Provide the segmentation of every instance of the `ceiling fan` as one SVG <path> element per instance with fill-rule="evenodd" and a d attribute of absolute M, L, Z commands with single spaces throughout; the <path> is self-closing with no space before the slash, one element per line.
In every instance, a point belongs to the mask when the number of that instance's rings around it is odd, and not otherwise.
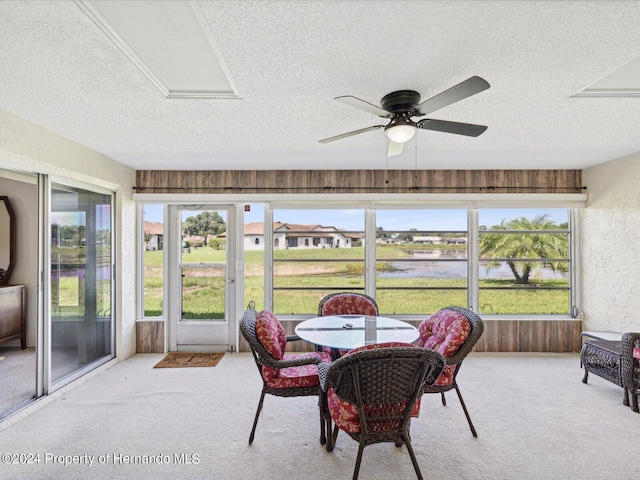
<path fill-rule="evenodd" d="M 390 141 L 388 152 L 388 156 L 393 156 L 402 153 L 404 143 L 413 137 L 417 129 L 422 129 L 475 137 L 479 136 L 486 130 L 487 126 L 432 119 L 425 119 L 415 122 L 411 117 L 421 117 L 490 88 L 489 82 L 477 76 L 473 76 L 441 93 L 420 103 L 420 93 L 410 90 L 403 90 L 391 92 L 383 97 L 380 102 L 380 107 L 352 96 L 341 96 L 334 99 L 346 104 L 367 111 L 380 117 L 391 119 L 387 125 L 376 125 L 320 140 L 320 143 L 327 143 L 355 135 L 378 129 L 384 129 Z"/>

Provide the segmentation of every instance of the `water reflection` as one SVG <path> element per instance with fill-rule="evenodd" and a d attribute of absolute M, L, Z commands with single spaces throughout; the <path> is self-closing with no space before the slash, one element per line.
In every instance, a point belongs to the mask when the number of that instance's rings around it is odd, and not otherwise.
<path fill-rule="evenodd" d="M 451 279 L 463 279 L 467 277 L 467 270 L 466 251 L 445 251 L 439 250 L 417 251 L 409 251 L 411 259 L 435 259 L 436 261 L 423 262 L 411 261 L 399 261 L 387 262 L 391 270 L 376 273 L 378 278 L 417 278 L 421 277 Z M 514 279 L 513 274 L 506 261 L 488 270 L 481 260 L 479 271 L 479 279 Z M 534 278 L 549 279 L 568 279 L 568 274 L 545 267 L 535 272 Z M 436 259 L 442 259 L 441 263 Z"/>

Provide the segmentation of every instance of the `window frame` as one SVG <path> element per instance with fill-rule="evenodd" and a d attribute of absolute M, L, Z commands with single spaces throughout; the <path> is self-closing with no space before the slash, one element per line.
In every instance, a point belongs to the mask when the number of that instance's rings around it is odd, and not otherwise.
<path fill-rule="evenodd" d="M 567 210 L 567 229 L 541 230 L 496 230 L 492 229 L 480 230 L 479 219 L 481 210 L 489 210 L 486 208 L 474 209 L 473 216 L 476 235 L 474 253 L 476 264 L 473 269 L 478 273 L 474 283 L 474 291 L 469 307 L 479 313 L 481 309 L 480 300 L 480 290 L 507 290 L 511 291 L 556 290 L 567 291 L 567 313 L 550 314 L 546 313 L 530 314 L 508 313 L 504 314 L 496 313 L 480 313 L 485 317 L 489 316 L 499 318 L 577 318 L 579 314 L 578 293 L 579 289 L 577 285 L 579 278 L 580 265 L 579 254 L 579 241 L 575 238 L 580 236 L 575 232 L 581 231 L 581 220 L 580 209 L 573 207 L 546 205 L 538 206 L 534 204 L 525 207 L 521 206 L 503 206 L 496 208 L 502 211 L 515 210 Z M 482 234 L 491 234 L 493 233 L 502 234 L 553 233 L 566 234 L 568 238 L 567 247 L 567 258 L 549 258 L 531 259 L 508 257 L 510 258 L 492 258 L 491 260 L 499 262 L 506 262 L 511 260 L 538 263 L 553 261 L 568 262 L 567 280 L 569 287 L 529 287 L 525 286 L 501 287 L 481 287 L 479 273 L 482 261 L 479 254 L 480 238 Z"/>
<path fill-rule="evenodd" d="M 480 260 L 479 255 L 479 211 L 488 207 L 475 205 L 461 205 L 455 202 L 450 203 L 424 204 L 420 203 L 404 204 L 377 202 L 373 208 L 359 207 L 365 212 L 365 240 L 364 259 L 365 265 L 364 292 L 376 299 L 377 289 L 376 284 L 376 211 L 394 209 L 398 210 L 463 209 L 467 211 L 467 301 L 467 306 L 478 313 L 480 292 L 479 277 Z M 508 319 L 529 319 L 533 320 L 550 319 L 578 318 L 580 313 L 579 281 L 580 275 L 580 241 L 579 236 L 581 231 L 582 205 L 557 205 L 546 202 L 537 203 L 531 202 L 524 205 L 504 203 L 490 206 L 493 208 L 506 210 L 515 209 L 566 209 L 568 214 L 567 222 L 568 226 L 567 232 L 569 240 L 569 262 L 568 293 L 569 305 L 567 314 L 549 314 L 545 313 L 533 314 L 482 314 L 485 318 Z M 326 205 L 314 208 L 308 205 L 289 205 L 280 203 L 276 204 L 265 202 L 265 210 L 269 210 L 272 218 L 274 209 L 283 210 L 318 209 L 351 210 L 359 208 L 348 203 Z M 422 320 L 425 314 L 394 314 L 394 318 L 403 318 L 407 320 Z M 265 289 L 265 304 L 274 307 L 273 288 Z M 266 275 L 273 286 L 273 258 L 267 266 L 265 254 L 265 265 Z M 285 318 L 291 319 L 306 318 L 314 315 L 310 314 L 291 315 L 281 314 Z"/>
<path fill-rule="evenodd" d="M 482 315 L 486 318 L 528 320 L 558 320 L 582 317 L 581 279 L 582 271 L 582 220 L 587 198 L 586 193 L 407 193 L 390 194 L 386 193 L 361 193 L 357 195 L 340 193 L 278 194 L 233 194 L 219 193 L 185 194 L 177 193 L 173 194 L 133 193 L 133 200 L 138 204 L 143 203 L 168 205 L 175 203 L 234 203 L 241 208 L 250 203 L 263 205 L 265 225 L 273 222 L 272 210 L 278 208 L 321 209 L 348 209 L 361 208 L 365 210 L 365 220 L 376 210 L 385 209 L 466 208 L 470 217 L 469 230 L 469 244 L 478 243 L 474 237 L 477 231 L 477 208 L 568 208 L 570 217 L 572 264 L 570 268 L 571 302 L 573 308 L 569 315 Z M 264 242 L 264 304 L 262 308 L 273 309 L 272 301 L 273 235 L 267 227 Z M 371 289 L 375 276 L 375 270 L 370 263 L 371 253 L 365 253 L 365 286 L 367 294 L 376 294 Z M 371 223 L 373 235 L 369 234 L 365 243 L 365 251 L 375 249 L 375 214 Z M 477 312 L 477 291 L 470 287 L 468 305 Z M 477 281 L 477 264 L 470 266 L 469 285 Z M 393 317 L 408 320 L 422 320 L 424 316 L 395 315 Z M 287 316 L 286 320 L 306 319 L 314 315 Z M 468 260 L 472 262 L 478 256 L 470 255 Z"/>
<path fill-rule="evenodd" d="M 137 270 L 136 281 L 137 291 L 136 300 L 137 320 L 154 321 L 164 320 L 167 314 L 165 302 L 163 300 L 161 314 L 156 316 L 145 316 L 145 303 L 144 270 L 145 266 L 144 255 L 145 250 L 144 229 L 144 207 L 148 205 L 161 206 L 162 210 L 163 225 L 168 225 L 168 213 L 167 204 L 159 201 L 154 202 L 150 201 L 146 202 L 140 202 L 136 205 L 137 209 L 137 249 Z M 163 253 L 162 274 L 163 283 L 162 290 L 162 296 L 165 300 L 168 294 L 167 277 L 167 273 L 168 261 L 167 256 Z M 164 253 L 164 232 L 163 234 L 163 251 Z"/>

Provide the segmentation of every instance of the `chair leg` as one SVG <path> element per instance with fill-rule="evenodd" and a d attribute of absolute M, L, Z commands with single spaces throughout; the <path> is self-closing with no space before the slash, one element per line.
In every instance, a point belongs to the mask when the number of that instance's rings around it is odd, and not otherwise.
<path fill-rule="evenodd" d="M 441 392 L 441 400 L 443 405 L 446 406 L 446 401 L 444 392 Z"/>
<path fill-rule="evenodd" d="M 455 383 L 454 386 L 465 414 L 473 436 L 477 438 L 477 433 L 472 422 L 461 394 L 459 389 L 457 383 Z"/>
<path fill-rule="evenodd" d="M 629 405 L 634 412 L 639 412 L 638 399 L 638 394 L 640 393 L 640 389 L 639 389 L 637 384 L 632 384 L 632 387 L 627 389 L 628 393 L 630 397 Z"/>
<path fill-rule="evenodd" d="M 326 445 L 326 451 L 328 452 L 332 452 L 334 448 L 335 442 L 334 437 L 332 431 L 331 418 L 327 416 L 326 420 L 325 421 L 325 426 L 327 434 Z"/>
<path fill-rule="evenodd" d="M 423 480 L 423 478 L 412 447 L 408 433 L 405 433 L 403 436 L 405 445 L 406 445 L 408 451 L 413 465 L 416 473 L 419 480 Z"/>
<path fill-rule="evenodd" d="M 333 428 L 332 441 L 334 447 L 335 445 L 339 430 L 339 428 L 336 424 Z"/>
<path fill-rule="evenodd" d="M 361 461 L 364 448 L 365 444 L 363 440 L 361 439 L 359 443 L 359 448 L 357 456 L 356 461 L 353 477 L 353 480 L 357 480 L 358 478 Z"/>
<path fill-rule="evenodd" d="M 330 453 L 333 449 L 333 443 L 332 422 L 330 414 L 328 409 L 327 398 L 325 394 L 321 392 L 319 399 L 320 414 L 321 424 L 321 445 L 326 445 L 326 450 Z"/>
<path fill-rule="evenodd" d="M 251 445 L 253 441 L 257 424 L 258 420 L 263 404 L 266 392 L 263 388 L 261 395 L 253 425 L 253 426 L 249 439 L 249 444 Z"/>
<path fill-rule="evenodd" d="M 325 421 L 322 412 L 320 412 L 320 442 L 321 446 L 326 444 L 325 427 Z"/>

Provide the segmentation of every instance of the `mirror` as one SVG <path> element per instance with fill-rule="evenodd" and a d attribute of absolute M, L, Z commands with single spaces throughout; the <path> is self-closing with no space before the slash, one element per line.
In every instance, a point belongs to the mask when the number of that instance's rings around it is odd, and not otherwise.
<path fill-rule="evenodd" d="M 9 200 L 7 196 L 0 196 L 0 285 L 8 285 L 10 276 L 15 265 L 16 248 L 15 235 L 15 216 Z"/>

